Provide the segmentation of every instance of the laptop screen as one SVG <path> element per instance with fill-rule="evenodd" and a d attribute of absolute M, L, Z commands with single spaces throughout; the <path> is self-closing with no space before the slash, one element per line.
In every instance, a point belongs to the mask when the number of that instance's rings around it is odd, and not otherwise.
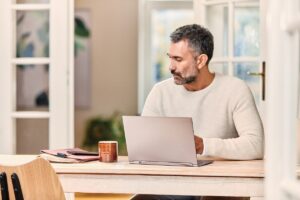
<path fill-rule="evenodd" d="M 123 120 L 128 154 L 129 162 L 133 163 L 148 164 L 171 165 L 176 165 L 197 166 L 197 159 L 195 147 L 192 118 L 178 117 L 157 117 L 135 116 L 123 116 Z"/>

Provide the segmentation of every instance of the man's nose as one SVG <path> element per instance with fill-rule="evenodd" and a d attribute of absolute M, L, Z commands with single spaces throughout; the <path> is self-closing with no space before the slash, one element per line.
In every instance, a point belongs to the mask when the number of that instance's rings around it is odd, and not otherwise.
<path fill-rule="evenodd" d="M 176 65 L 174 63 L 170 62 L 169 67 L 170 72 L 171 71 L 175 71 L 176 69 Z"/>

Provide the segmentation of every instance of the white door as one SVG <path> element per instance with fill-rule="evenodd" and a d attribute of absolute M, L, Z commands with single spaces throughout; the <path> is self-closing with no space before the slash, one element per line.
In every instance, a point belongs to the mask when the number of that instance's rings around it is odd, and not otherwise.
<path fill-rule="evenodd" d="M 297 106 L 300 106 L 299 92 L 300 82 L 299 77 L 300 71 L 299 54 L 300 44 L 299 38 L 300 22 L 299 0 L 287 0 L 283 2 L 279 0 L 271 0 L 267 2 L 267 25 L 267 60 L 270 66 L 267 71 L 268 76 L 267 83 L 268 98 L 267 105 L 267 121 L 266 132 L 267 136 L 266 143 L 266 149 L 265 170 L 266 174 L 265 189 L 265 200 L 300 200 L 300 192 L 299 169 L 299 163 L 297 166 L 297 136 L 296 121 L 299 123 L 300 115 L 297 116 Z"/>
<path fill-rule="evenodd" d="M 238 77 L 246 82 L 252 91 L 254 97 L 261 116 L 264 119 L 265 83 L 265 68 L 266 68 L 264 43 L 263 37 L 264 23 L 261 19 L 262 12 L 259 0 L 194 0 L 195 22 L 208 28 L 214 36 L 215 49 L 214 54 L 209 67 L 211 71 Z"/>
<path fill-rule="evenodd" d="M 252 90 L 264 122 L 265 130 L 265 199 L 270 200 L 293 200 L 300 199 L 300 189 L 299 174 L 299 170 L 297 170 L 297 139 L 296 123 L 300 116 L 297 116 L 297 111 L 300 105 L 299 98 L 299 89 L 300 85 L 299 74 L 299 48 L 300 44 L 299 37 L 300 23 L 299 0 L 288 0 L 284 2 L 279 0 L 262 1 L 250 0 L 194 0 L 194 6 L 197 22 L 206 26 L 211 30 L 215 36 L 216 49 L 212 65 L 212 69 L 219 72 L 240 77 L 247 82 Z M 259 76 L 263 71 L 264 60 L 266 63 L 266 78 L 265 88 L 262 90 L 262 80 L 251 81 L 252 78 L 246 76 L 241 77 L 239 73 L 251 72 L 255 71 Z M 241 51 L 240 47 L 245 48 L 251 47 L 248 52 Z M 263 91 L 265 91 L 265 102 L 263 101 Z M 239 34 L 241 27 L 246 28 Z M 245 44 L 240 46 L 239 41 Z M 259 44 L 257 50 L 255 44 Z"/>
<path fill-rule="evenodd" d="M 6 0 L 0 2 L 0 24 L 1 28 L 0 35 L 0 111 L 0 154 L 29 153 L 38 153 L 40 149 L 47 148 L 59 148 L 72 147 L 74 142 L 73 119 L 73 40 L 74 3 L 73 0 Z"/>

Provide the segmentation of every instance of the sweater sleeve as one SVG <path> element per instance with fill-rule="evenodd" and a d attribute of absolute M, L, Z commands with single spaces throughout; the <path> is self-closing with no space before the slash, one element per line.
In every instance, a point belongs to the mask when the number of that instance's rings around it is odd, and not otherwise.
<path fill-rule="evenodd" d="M 227 159 L 242 160 L 259 159 L 263 158 L 264 150 L 264 135 L 262 123 L 256 107 L 254 99 L 250 90 L 247 85 L 243 82 L 241 90 L 237 93 L 232 100 L 233 110 L 233 118 L 234 124 L 238 134 L 237 138 L 224 139 L 216 138 L 203 138 L 205 149 L 205 155 L 209 156 L 213 156 L 220 157 Z"/>
<path fill-rule="evenodd" d="M 143 108 L 142 114 L 140 115 L 145 116 L 162 116 L 161 108 L 160 104 L 161 106 L 160 98 L 161 100 L 160 92 L 156 85 L 152 88 L 152 89 L 147 97 L 145 104 Z"/>

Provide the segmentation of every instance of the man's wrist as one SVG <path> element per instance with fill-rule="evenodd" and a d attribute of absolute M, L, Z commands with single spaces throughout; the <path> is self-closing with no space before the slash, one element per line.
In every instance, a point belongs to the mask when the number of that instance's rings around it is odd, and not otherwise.
<path fill-rule="evenodd" d="M 206 151 L 204 150 L 206 150 L 205 145 L 206 147 L 205 143 L 205 139 L 203 137 L 202 140 L 202 152 L 200 153 L 199 151 L 199 154 L 205 156 L 206 155 Z"/>

